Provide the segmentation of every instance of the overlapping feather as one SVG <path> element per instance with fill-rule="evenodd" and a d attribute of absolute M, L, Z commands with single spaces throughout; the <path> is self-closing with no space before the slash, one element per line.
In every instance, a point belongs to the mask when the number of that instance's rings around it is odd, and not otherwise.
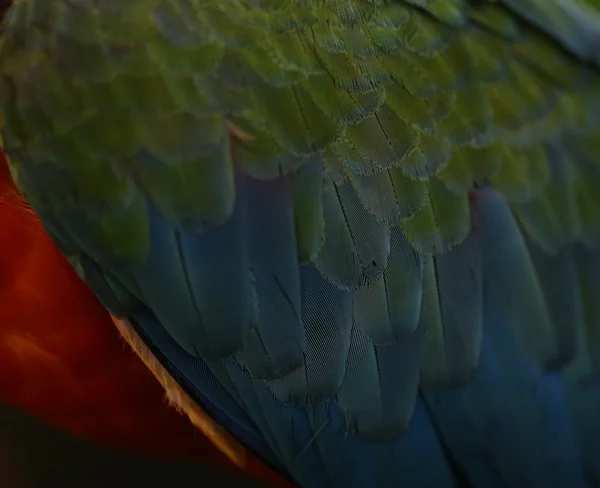
<path fill-rule="evenodd" d="M 495 275 L 485 292 L 505 308 L 520 344 L 539 367 L 561 367 L 585 354 L 579 374 L 596 374 L 600 351 L 594 330 L 569 330 L 578 308 L 579 292 L 562 312 L 552 301 L 565 291 L 555 282 L 581 283 L 583 297 L 593 285 L 573 263 L 585 245 L 596 251 L 600 230 L 599 179 L 600 90 L 599 59 L 591 48 L 600 36 L 600 22 L 581 20 L 585 8 L 560 0 L 537 2 L 342 0 L 234 0 L 28 1 L 10 9 L 0 36 L 0 108 L 6 119 L 5 142 L 17 183 L 66 252 L 90 257 L 99 267 L 83 267 L 85 277 L 115 313 L 128 315 L 145 303 L 187 353 L 212 361 L 218 378 L 239 399 L 229 365 L 233 362 L 255 381 L 261 381 L 282 405 L 309 406 L 335 400 L 348 420 L 347 430 L 373 442 L 399 435 L 410 423 L 420 385 L 460 385 L 478 368 L 482 336 L 483 282 Z M 487 184 L 497 189 L 515 213 L 480 212 L 479 192 Z M 584 24 L 585 37 L 574 27 Z"/>

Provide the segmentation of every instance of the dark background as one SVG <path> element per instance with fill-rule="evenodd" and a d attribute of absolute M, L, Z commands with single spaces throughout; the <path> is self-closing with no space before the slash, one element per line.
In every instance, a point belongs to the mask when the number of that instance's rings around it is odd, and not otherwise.
<path fill-rule="evenodd" d="M 159 462 L 127 453 L 110 451 L 75 439 L 16 411 L 0 404 L 0 488 L 108 487 L 115 488 L 176 487 L 190 484 L 195 487 L 231 486 L 238 487 L 260 487 L 259 483 L 243 479 L 237 472 L 214 468 L 196 460 L 181 462 Z"/>

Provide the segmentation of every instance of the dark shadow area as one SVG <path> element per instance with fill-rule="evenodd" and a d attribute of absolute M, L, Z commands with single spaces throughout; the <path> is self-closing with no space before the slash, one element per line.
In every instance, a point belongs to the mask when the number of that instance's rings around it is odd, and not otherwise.
<path fill-rule="evenodd" d="M 183 462 L 160 462 L 127 453 L 110 451 L 68 436 L 59 431 L 0 404 L 0 487 L 5 488 L 23 488 L 86 487 L 134 488 L 179 486 L 214 487 L 228 486 L 254 488 L 262 484 L 244 479 L 236 471 L 227 472 L 204 464 L 200 461 L 194 460 Z"/>

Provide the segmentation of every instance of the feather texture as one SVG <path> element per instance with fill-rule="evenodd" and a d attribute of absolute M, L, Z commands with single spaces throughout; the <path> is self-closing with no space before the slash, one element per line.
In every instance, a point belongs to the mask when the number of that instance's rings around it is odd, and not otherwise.
<path fill-rule="evenodd" d="M 600 37 L 600 10 L 592 1 L 380 0 L 136 0 L 132 2 L 68 0 L 57 3 L 30 0 L 11 7 L 0 31 L 0 111 L 6 120 L 3 135 L 17 184 L 50 231 L 108 308 L 128 318 L 159 359 L 230 432 L 302 486 L 452 486 L 461 481 L 474 486 L 586 486 L 600 471 L 594 457 L 599 360 L 595 272 L 599 255 L 600 65 L 594 46 Z M 595 425 L 587 433 L 582 417 Z"/>

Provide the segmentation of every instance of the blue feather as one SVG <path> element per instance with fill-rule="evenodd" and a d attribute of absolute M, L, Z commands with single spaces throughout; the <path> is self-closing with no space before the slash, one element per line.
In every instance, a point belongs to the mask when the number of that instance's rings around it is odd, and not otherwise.
<path fill-rule="evenodd" d="M 270 181 L 260 181 L 247 177 L 241 183 L 241 194 L 248 213 L 248 232 L 247 243 L 251 267 L 257 298 L 259 321 L 252 331 L 244 348 L 236 358 L 256 376 L 264 378 L 275 377 L 293 372 L 302 366 L 305 347 L 304 331 L 300 319 L 301 297 L 299 280 L 298 257 L 295 236 L 291 182 L 289 178 L 283 177 Z"/>
<path fill-rule="evenodd" d="M 544 374 L 528 362 L 507 326 L 506 314 L 491 294 L 486 293 L 484 312 L 484 332 L 480 365 L 469 384 L 455 391 L 441 392 L 425 391 L 427 403 L 449 449 L 456 461 L 467 474 L 473 487 L 585 487 L 577 445 L 565 399 L 565 394 L 559 376 L 553 373 Z"/>

